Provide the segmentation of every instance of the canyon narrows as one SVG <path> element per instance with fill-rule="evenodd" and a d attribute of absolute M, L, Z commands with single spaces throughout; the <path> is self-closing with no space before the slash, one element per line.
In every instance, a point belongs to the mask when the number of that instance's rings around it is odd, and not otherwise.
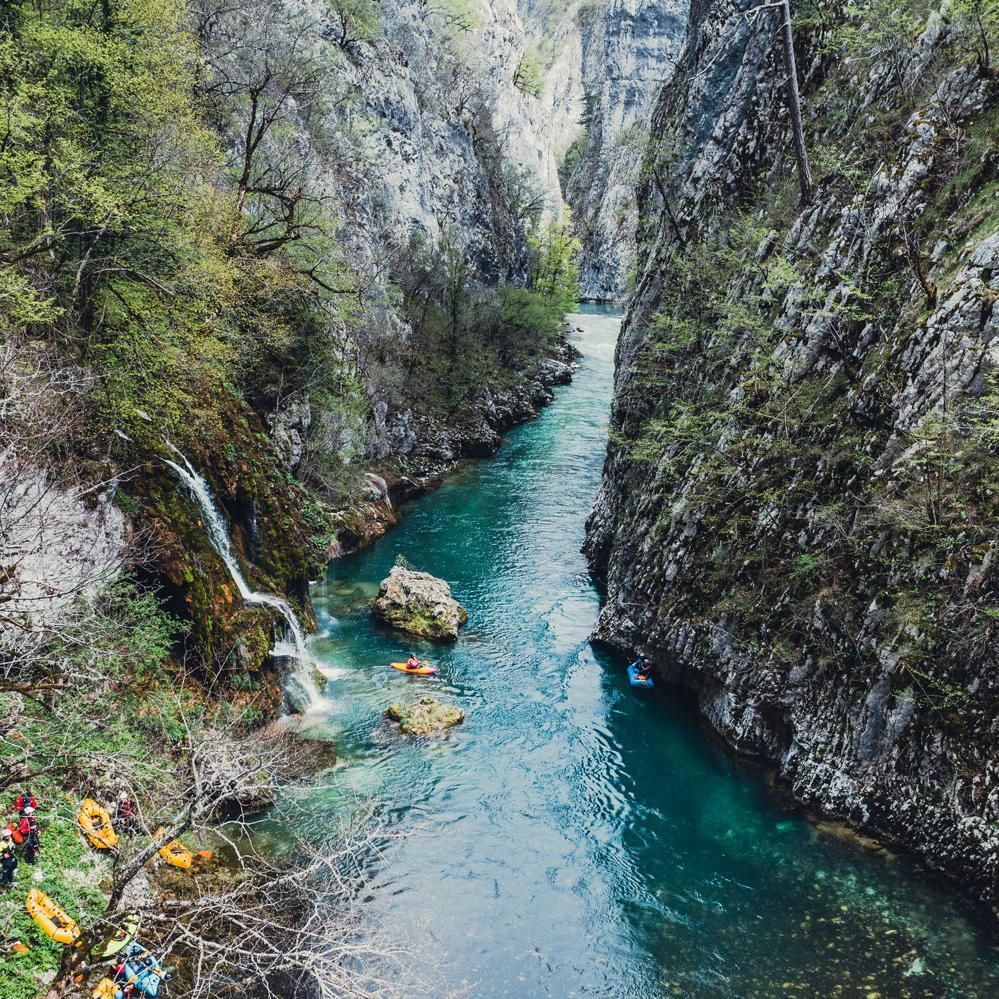
<path fill-rule="evenodd" d="M 995 915 L 999 889 L 999 703 L 997 578 L 999 250 L 999 7 L 991 0 L 778 0 L 102 0 L 11 0 L 0 13 L 0 574 L 0 791 L 9 797 L 0 871 L 0 989 L 5 999 L 123 994 L 122 974 L 182 996 L 401 994 L 753 994 L 986 995 L 996 991 Z M 397 580 L 420 580 L 439 620 L 415 599 L 377 624 L 369 608 L 398 555 Z M 630 687 L 625 666 L 639 655 L 654 686 Z M 107 960 L 121 941 L 131 972 Z"/>

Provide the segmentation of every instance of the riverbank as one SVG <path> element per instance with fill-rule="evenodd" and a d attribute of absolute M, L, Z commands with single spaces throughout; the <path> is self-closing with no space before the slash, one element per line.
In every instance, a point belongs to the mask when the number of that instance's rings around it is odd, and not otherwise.
<path fill-rule="evenodd" d="M 472 399 L 469 413 L 455 420 L 408 412 L 389 429 L 383 418 L 375 431 L 384 442 L 392 441 L 393 451 L 365 462 L 363 471 L 369 483 L 365 500 L 331 514 L 333 536 L 329 552 L 334 559 L 358 551 L 383 536 L 397 521 L 397 507 L 438 487 L 465 462 L 494 456 L 502 442 L 504 433 L 536 416 L 555 399 L 554 389 L 570 382 L 581 356 L 572 339 L 580 330 L 565 324 L 558 329 L 551 346 L 532 369 L 501 384 L 484 386 Z"/>
<path fill-rule="evenodd" d="M 123 787 L 140 803 L 148 835 L 160 824 L 171 828 L 188 800 L 191 768 L 209 741 L 237 760 L 245 746 L 258 746 L 272 762 L 265 782 L 258 773 L 242 790 L 236 771 L 225 776 L 228 798 L 239 797 L 238 815 L 221 817 L 225 826 L 268 805 L 279 785 L 296 784 L 303 774 L 327 764 L 334 751 L 327 743 L 301 739 L 271 723 L 285 703 L 286 664 L 272 655 L 271 627 L 285 623 L 275 604 L 286 592 L 309 628 L 313 621 L 308 593 L 296 582 L 319 548 L 312 532 L 329 528 L 330 521 L 314 498 L 294 482 L 282 483 L 277 456 L 258 419 L 230 399 L 232 432 L 208 439 L 189 458 L 160 443 L 176 467 L 148 458 L 106 504 L 133 517 L 141 507 L 153 536 L 155 557 L 141 565 L 145 582 L 160 587 L 159 595 L 128 584 L 100 594 L 86 624 L 88 645 L 78 644 L 74 653 L 87 658 L 92 643 L 97 658 L 62 664 L 90 685 L 66 704 L 44 695 L 0 693 L 0 716 L 3 720 L 0 789 L 13 794 L 22 778 L 29 780 L 42 802 L 43 862 L 35 872 L 21 864 L 21 884 L 0 903 L 0 967 L 14 999 L 26 999 L 48 989 L 59 973 L 63 950 L 42 935 L 22 910 L 30 874 L 85 927 L 101 924 L 117 867 L 83 843 L 75 824 L 74 803 L 86 794 L 111 803 Z M 374 537 L 395 521 L 394 506 L 438 485 L 467 461 L 495 451 L 507 429 L 538 414 L 553 398 L 553 388 L 570 380 L 577 355 L 564 328 L 537 365 L 481 392 L 469 417 L 450 428 L 441 420 L 426 422 L 405 455 L 392 460 L 391 487 L 372 472 L 367 477 L 377 495 L 360 509 L 364 530 Z M 197 918 L 196 903 L 205 884 L 227 885 L 276 871 L 263 856 L 256 873 L 221 850 L 214 816 L 205 816 L 181 835 L 192 848 L 212 847 L 217 859 L 197 868 L 202 884 L 155 862 L 153 872 L 139 871 L 127 887 L 126 904 L 148 916 L 143 942 L 157 950 L 188 946 L 175 937 L 170 919 Z M 209 492 L 196 500 L 187 495 L 201 468 Z M 249 606 L 242 591 L 263 586 L 264 608 Z M 210 521 L 232 546 L 228 569 Z M 29 948 L 23 956 L 7 949 L 16 939 Z M 131 840 L 126 855 L 133 855 L 146 841 Z M 192 616 L 195 634 L 177 618 Z M 107 715 L 107 703 L 114 703 L 114 722 Z M 283 543 L 281 525 L 291 533 Z"/>

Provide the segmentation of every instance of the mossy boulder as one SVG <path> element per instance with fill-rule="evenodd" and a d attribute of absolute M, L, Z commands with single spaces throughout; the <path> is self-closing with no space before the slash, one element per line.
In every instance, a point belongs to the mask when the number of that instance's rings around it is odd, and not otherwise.
<path fill-rule="evenodd" d="M 399 724 L 400 731 L 405 735 L 422 736 L 438 734 L 463 723 L 465 715 L 463 709 L 443 704 L 428 696 L 412 704 L 393 704 L 384 712 L 387 718 Z"/>
<path fill-rule="evenodd" d="M 456 640 L 460 627 L 468 621 L 468 613 L 453 597 L 447 582 L 431 575 L 397 565 L 382 582 L 373 608 L 376 616 L 390 625 L 417 636 L 434 640 Z"/>

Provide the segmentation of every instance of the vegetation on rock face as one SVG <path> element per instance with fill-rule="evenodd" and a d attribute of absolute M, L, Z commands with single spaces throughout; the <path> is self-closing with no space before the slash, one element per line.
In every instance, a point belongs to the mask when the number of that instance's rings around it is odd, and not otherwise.
<path fill-rule="evenodd" d="M 611 556 L 612 585 L 655 609 L 655 641 L 699 649 L 707 663 L 751 662 L 768 690 L 832 678 L 850 712 L 871 712 L 876 681 L 913 727 L 944 743 L 942 766 L 980 774 L 998 694 L 988 666 L 995 641 L 997 476 L 995 358 L 987 347 L 995 326 L 997 85 L 990 61 L 999 37 L 993 4 L 950 5 L 939 14 L 915 4 L 798 5 L 800 44 L 811 67 L 804 95 L 805 127 L 818 189 L 813 208 L 799 210 L 794 162 L 770 154 L 783 148 L 785 120 L 770 113 L 782 98 L 773 53 L 749 44 L 718 56 L 719 73 L 741 73 L 735 83 L 760 139 L 732 171 L 704 167 L 704 135 L 665 97 L 649 143 L 643 177 L 644 251 L 616 402 L 611 448 L 620 533 L 590 536 L 596 558 Z M 772 739 L 781 746 L 793 724 L 775 703 Z M 956 871 L 966 862 L 958 845 L 937 861 Z M 806 793 L 827 803 L 815 780 Z M 865 807 L 887 808 L 884 795 Z"/>
<path fill-rule="evenodd" d="M 544 83 L 542 73 L 542 66 L 540 57 L 536 52 L 530 51 L 523 55 L 514 73 L 513 81 L 517 89 L 530 96 L 540 98 L 544 89 Z"/>

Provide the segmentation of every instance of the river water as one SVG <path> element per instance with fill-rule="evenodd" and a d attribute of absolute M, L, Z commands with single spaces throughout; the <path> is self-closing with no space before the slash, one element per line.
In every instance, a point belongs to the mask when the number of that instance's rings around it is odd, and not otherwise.
<path fill-rule="evenodd" d="M 999 965 L 987 922 L 945 888 L 901 859 L 865 849 L 806 821 L 770 787 L 762 770 L 735 760 L 703 726 L 689 700 L 674 689 L 634 692 L 626 683 L 623 661 L 588 644 L 601 600 L 579 551 L 601 474 L 619 321 L 613 311 L 594 307 L 575 317 L 585 358 L 575 380 L 538 419 L 510 433 L 497 457 L 467 468 L 436 492 L 406 507 L 400 525 L 369 551 L 333 564 L 314 594 L 321 630 L 311 649 L 331 675 L 319 734 L 334 739 L 342 762 L 307 803 L 322 825 L 355 808 L 371 808 L 399 834 L 373 869 L 368 908 L 382 928 L 410 946 L 415 970 L 435 994 L 464 989 L 477 996 L 830 996 L 981 996 L 999 994 Z M 415 567 L 447 579 L 471 618 L 453 648 L 410 641 L 372 623 L 368 602 L 400 553 Z M 380 719 L 387 704 L 427 693 L 466 710 L 466 724 L 439 740 L 405 741 Z M 386 665 L 411 650 L 440 664 L 435 680 L 403 676 Z"/>

